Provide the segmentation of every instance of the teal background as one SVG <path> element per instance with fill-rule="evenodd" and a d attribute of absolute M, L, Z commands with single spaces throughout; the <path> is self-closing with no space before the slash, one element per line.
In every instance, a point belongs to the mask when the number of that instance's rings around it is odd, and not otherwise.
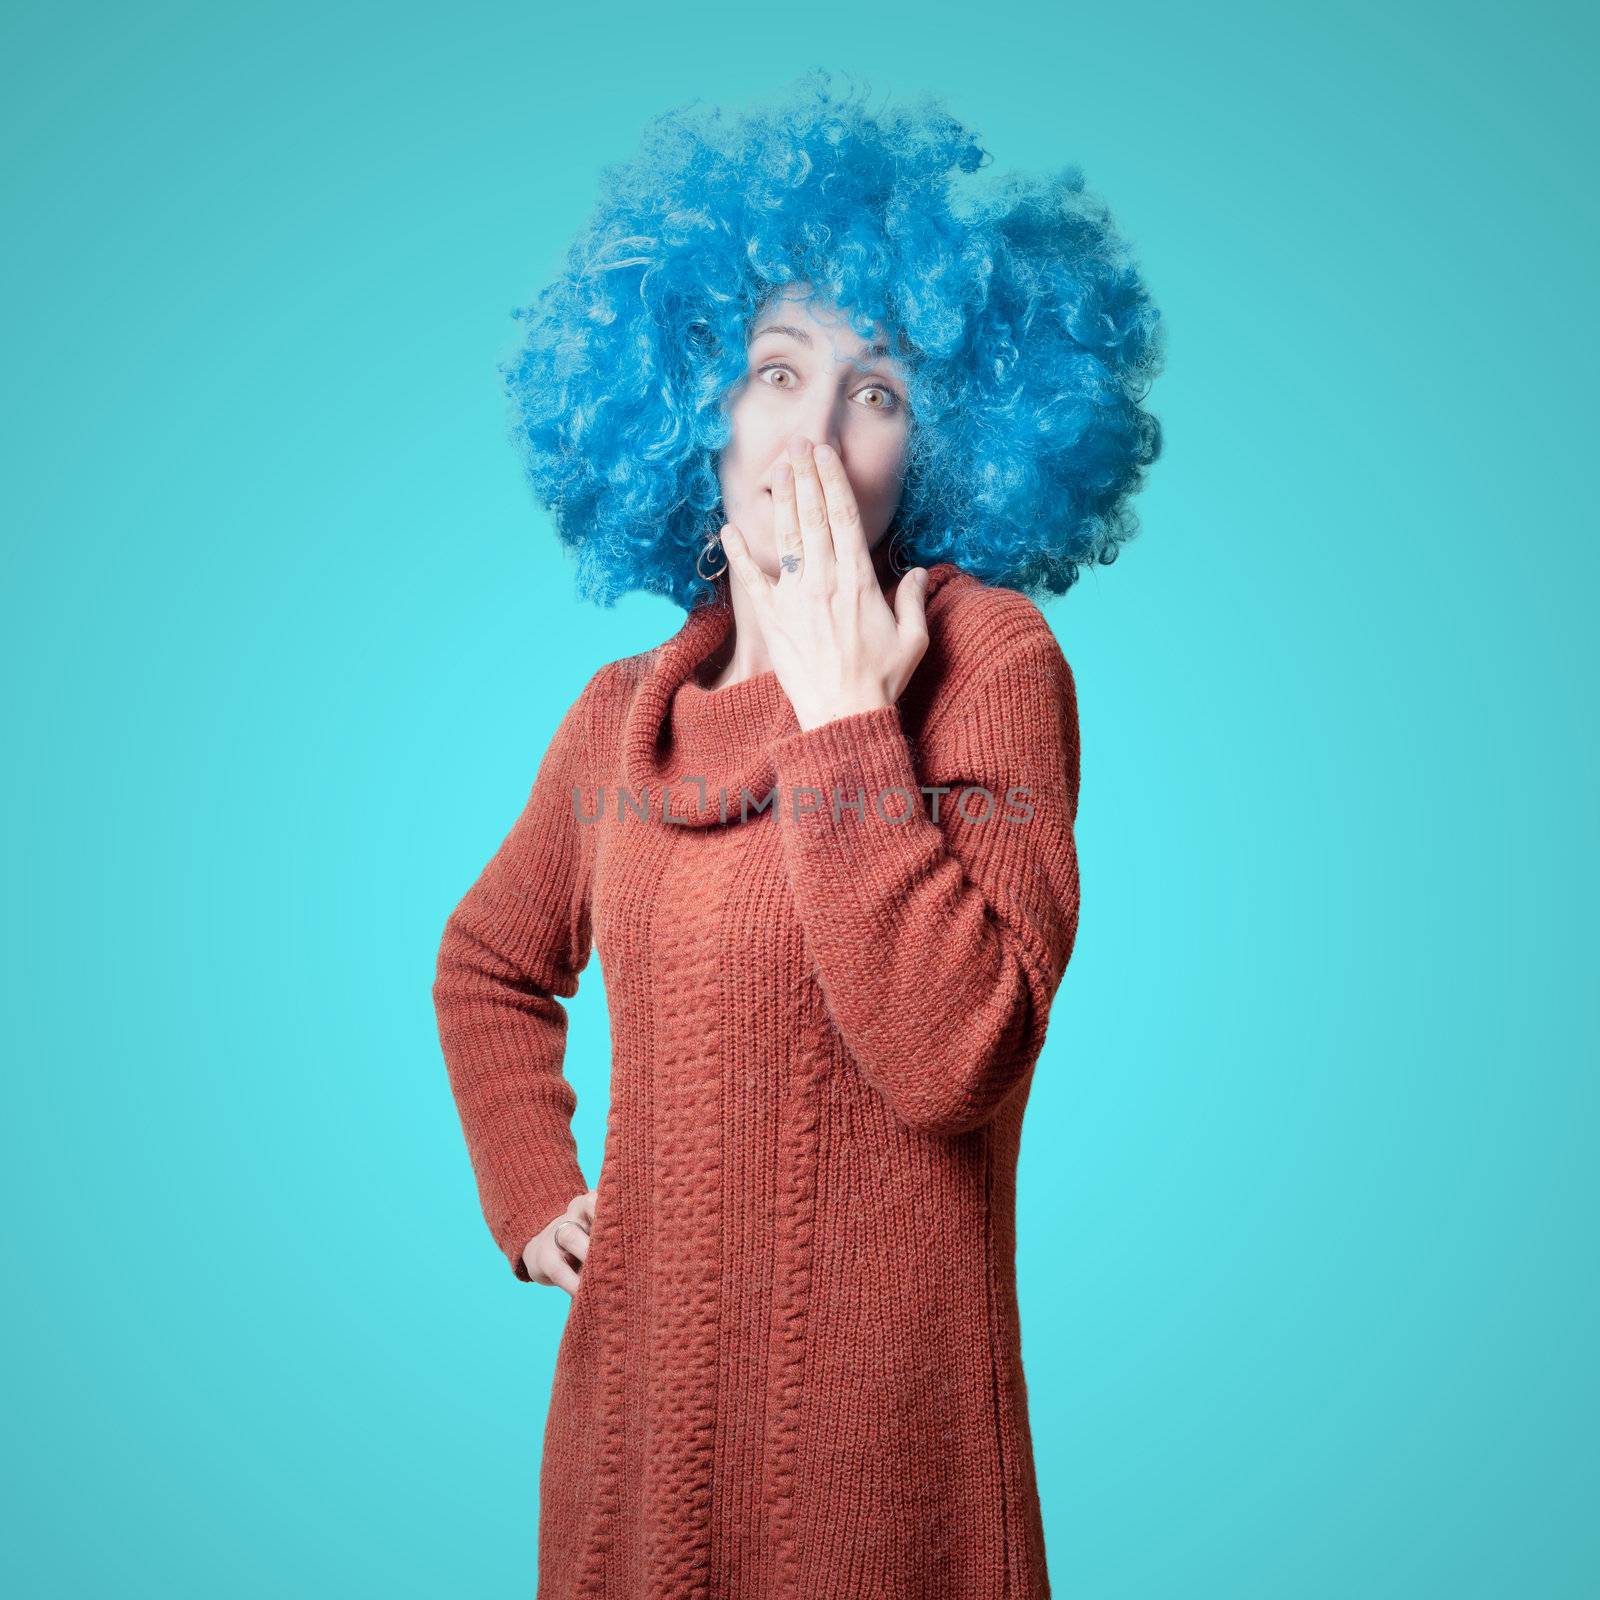
<path fill-rule="evenodd" d="M 1097 1599 L 1594 1595 L 1596 863 L 1594 413 L 1592 11 L 1433 4 L 1035 6 L 924 1 L 802 8 L 155 4 L 10 7 L 3 40 L 6 784 L 8 1592 L 32 1596 L 494 1596 L 532 1593 L 539 1443 L 566 1295 L 515 1283 L 484 1227 L 437 1045 L 429 988 L 442 922 L 514 820 L 559 715 L 599 664 L 668 637 L 683 614 L 653 597 L 587 608 L 505 441 L 494 364 L 516 337 L 509 313 L 555 266 L 606 161 L 628 155 L 647 116 L 693 97 L 743 102 L 818 64 L 857 69 L 883 94 L 939 90 L 1007 168 L 1079 162 L 1131 237 L 1171 329 L 1169 368 L 1151 395 L 1168 435 L 1123 559 L 1047 606 L 1081 693 L 1083 922 L 1028 1113 L 1019 1207 L 1024 1344 L 1054 1592 Z M 574 1003 L 570 1060 L 586 1174 L 599 1175 L 609 1048 L 597 960 Z"/>

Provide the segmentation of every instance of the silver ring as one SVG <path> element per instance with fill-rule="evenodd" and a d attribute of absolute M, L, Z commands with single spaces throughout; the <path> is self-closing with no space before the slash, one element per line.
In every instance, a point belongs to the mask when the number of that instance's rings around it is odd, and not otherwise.
<path fill-rule="evenodd" d="M 565 1248 L 559 1246 L 559 1230 L 562 1225 L 571 1225 L 578 1226 L 589 1237 L 589 1230 L 570 1218 L 562 1218 L 556 1225 L 552 1232 L 552 1240 L 561 1248 Z"/>

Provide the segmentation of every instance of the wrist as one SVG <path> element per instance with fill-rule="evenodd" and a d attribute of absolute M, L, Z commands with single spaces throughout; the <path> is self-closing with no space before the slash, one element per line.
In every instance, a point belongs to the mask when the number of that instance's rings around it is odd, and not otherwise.
<path fill-rule="evenodd" d="M 811 731 L 827 723 L 871 711 L 889 709 L 895 702 L 881 693 L 856 697 L 849 701 L 808 709 L 804 712 L 796 710 L 796 719 L 802 731 Z"/>

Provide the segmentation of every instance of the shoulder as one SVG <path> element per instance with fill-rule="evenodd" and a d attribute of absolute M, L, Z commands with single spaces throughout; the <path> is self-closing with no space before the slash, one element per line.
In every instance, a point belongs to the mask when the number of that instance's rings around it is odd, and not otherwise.
<path fill-rule="evenodd" d="M 647 676 L 651 665 L 663 647 L 658 645 L 642 652 L 606 662 L 592 673 L 573 705 L 573 711 L 580 711 L 587 722 L 594 726 L 610 712 L 619 710 L 629 702 Z"/>
<path fill-rule="evenodd" d="M 593 672 L 568 713 L 579 729 L 591 769 L 598 772 L 614 761 L 625 741 L 625 730 L 638 713 L 641 698 L 670 639 L 638 653 L 605 662 Z"/>
<path fill-rule="evenodd" d="M 626 693 L 626 674 L 623 661 L 611 661 L 594 670 L 576 696 L 565 703 L 550 743 L 550 759 L 558 758 L 585 764 L 591 753 L 597 730 L 603 729 L 609 707 L 620 702 Z"/>
<path fill-rule="evenodd" d="M 987 583 L 963 571 L 946 583 L 928 607 L 929 647 L 914 682 L 915 697 L 908 688 L 908 710 L 930 731 L 998 693 L 1004 698 L 1017 686 L 1029 688 L 1029 701 L 1042 691 L 1075 707 L 1075 692 L 1070 668 L 1058 637 L 1037 604 L 1021 591 Z"/>
<path fill-rule="evenodd" d="M 1030 642 L 1036 646 L 1055 641 L 1055 634 L 1037 604 L 1021 591 L 989 583 L 961 570 L 945 584 L 929 607 L 930 649 L 937 636 L 943 652 L 953 659 L 993 659 Z"/>
<path fill-rule="evenodd" d="M 641 652 L 606 662 L 593 673 L 578 699 L 586 708 L 589 725 L 598 730 L 614 724 L 624 717 L 665 647 L 665 641 Z"/>

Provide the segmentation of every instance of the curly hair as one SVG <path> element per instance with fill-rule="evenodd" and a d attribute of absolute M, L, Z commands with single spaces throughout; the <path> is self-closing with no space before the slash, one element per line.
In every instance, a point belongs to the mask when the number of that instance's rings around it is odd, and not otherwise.
<path fill-rule="evenodd" d="M 911 562 L 951 561 L 981 579 L 1032 594 L 1064 594 L 1087 563 L 1109 564 L 1139 526 L 1129 503 L 1161 449 L 1160 423 L 1141 403 L 1163 363 L 1164 327 L 1105 205 L 1090 197 L 1076 165 L 1036 179 L 1013 175 L 957 193 L 951 174 L 972 175 L 991 160 L 974 135 L 930 97 L 904 110 L 877 109 L 817 67 L 764 107 L 731 116 L 697 101 L 652 120 L 635 158 L 603 169 L 600 199 L 554 280 L 512 314 L 525 325 L 519 349 L 499 366 L 511 408 L 511 434 L 536 497 L 551 513 L 561 542 L 577 553 L 579 595 L 607 607 L 630 590 L 664 594 L 688 610 L 711 594 L 695 560 L 721 523 L 717 461 L 732 432 L 725 402 L 745 376 L 750 319 L 778 292 L 831 299 L 863 339 L 883 328 L 907 376 L 911 423 L 899 509 L 891 526 Z"/>

